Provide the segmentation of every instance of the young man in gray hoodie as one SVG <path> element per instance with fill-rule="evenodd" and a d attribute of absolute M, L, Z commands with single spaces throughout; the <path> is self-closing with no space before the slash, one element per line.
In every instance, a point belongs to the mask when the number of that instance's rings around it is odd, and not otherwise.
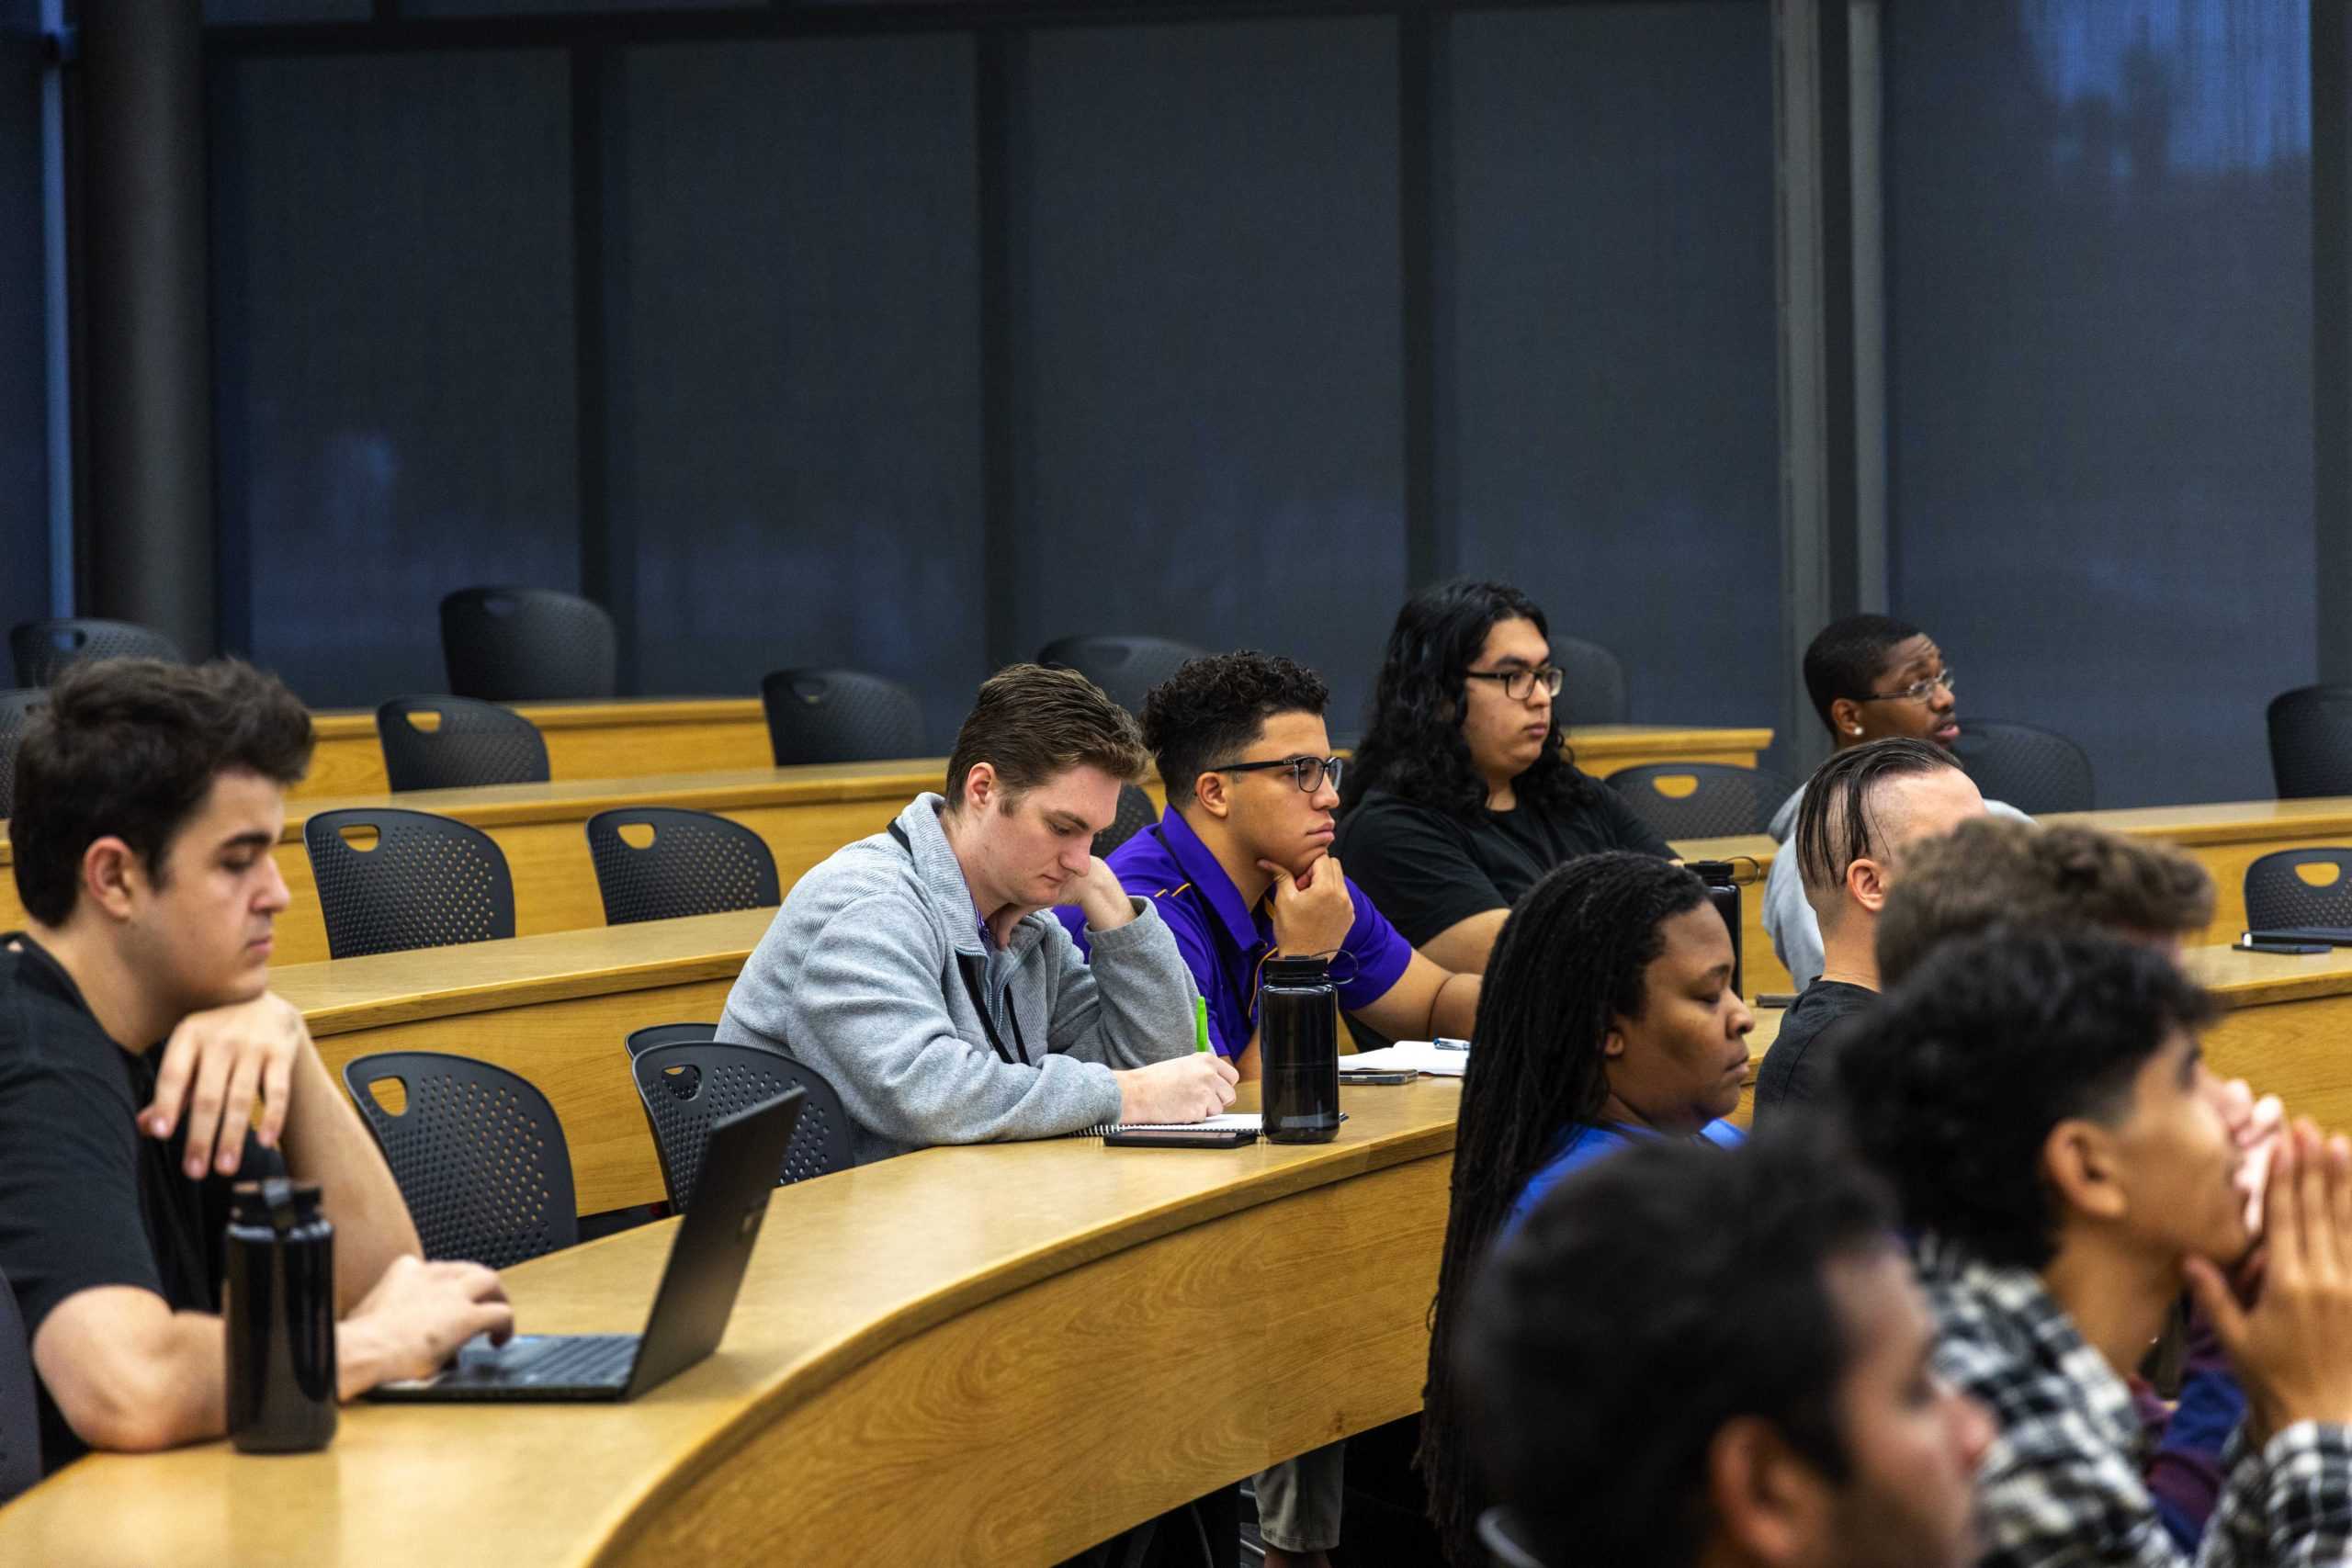
<path fill-rule="evenodd" d="M 1019 664 L 986 681 L 951 755 L 944 795 L 921 794 L 885 831 L 848 845 L 798 880 L 731 990 L 718 1038 L 779 1048 L 820 1071 L 843 1097 L 860 1164 L 934 1145 L 1056 1136 L 1109 1122 L 1198 1122 L 1232 1103 L 1237 1073 L 1221 1056 L 1194 1051 L 1195 986 L 1169 931 L 1148 901 L 1130 897 L 1090 844 L 1115 815 L 1119 784 L 1137 779 L 1148 761 L 1131 716 L 1077 672 Z M 1047 910 L 1059 905 L 1084 911 L 1091 964 Z"/>

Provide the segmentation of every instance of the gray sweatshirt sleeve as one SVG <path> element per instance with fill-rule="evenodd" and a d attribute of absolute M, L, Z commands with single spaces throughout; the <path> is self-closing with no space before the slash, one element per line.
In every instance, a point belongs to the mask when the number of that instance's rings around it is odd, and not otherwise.
<path fill-rule="evenodd" d="M 852 1118 L 886 1139 L 915 1146 L 1052 1136 L 1117 1119 L 1122 1096 L 1109 1068 L 1068 1055 L 1051 1055 L 1036 1066 L 1012 1064 L 959 1036 L 941 992 L 940 964 L 927 923 L 889 893 L 876 893 L 838 910 L 806 951 L 793 996 L 792 1051 L 824 1074 L 839 1091 Z"/>
<path fill-rule="evenodd" d="M 1824 962 L 1823 947 L 1815 912 L 1805 898 L 1792 842 L 1783 842 L 1774 856 L 1767 876 L 1764 897 L 1763 925 L 1775 949 L 1800 992 L 1820 976 Z"/>
<path fill-rule="evenodd" d="M 1139 1066 L 1194 1051 L 1195 983 L 1170 930 L 1150 900 L 1133 897 L 1137 918 L 1107 932 L 1088 931 L 1091 958 L 1081 955 L 1059 921 L 1051 921 L 1038 958 L 1056 966 L 1056 987 L 1049 1043 L 1053 1052 L 1123 1068 Z"/>

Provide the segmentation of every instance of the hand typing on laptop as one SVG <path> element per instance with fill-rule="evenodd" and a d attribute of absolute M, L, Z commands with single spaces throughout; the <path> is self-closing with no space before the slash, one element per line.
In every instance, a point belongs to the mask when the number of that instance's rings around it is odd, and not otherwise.
<path fill-rule="evenodd" d="M 341 1396 L 346 1400 L 387 1381 L 429 1376 L 450 1360 L 460 1347 L 480 1334 L 502 1344 L 513 1335 L 514 1315 L 497 1272 L 477 1263 L 450 1261 L 428 1262 L 412 1256 L 397 1258 L 353 1313 L 338 1326 Z"/>

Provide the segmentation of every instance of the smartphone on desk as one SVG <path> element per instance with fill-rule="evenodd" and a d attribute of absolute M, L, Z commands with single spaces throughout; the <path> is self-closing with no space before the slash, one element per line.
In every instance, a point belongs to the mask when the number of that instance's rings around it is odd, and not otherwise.
<path fill-rule="evenodd" d="M 2331 945 L 2327 943 L 2256 940 L 2242 940 L 2233 945 L 2233 950 L 2253 953 L 2290 955 L 2310 955 L 2331 952 Z"/>
<path fill-rule="evenodd" d="M 1115 1130 L 1103 1134 L 1102 1141 L 1105 1147 L 1154 1148 L 1237 1148 L 1258 1141 L 1259 1133 L 1244 1128 L 1153 1128 Z"/>

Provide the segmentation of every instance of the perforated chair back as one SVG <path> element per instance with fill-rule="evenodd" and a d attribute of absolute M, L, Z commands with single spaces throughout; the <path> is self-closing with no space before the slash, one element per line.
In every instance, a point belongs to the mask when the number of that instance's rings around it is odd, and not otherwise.
<path fill-rule="evenodd" d="M 645 1051 L 661 1045 L 715 1041 L 718 1025 L 714 1022 L 677 1022 L 647 1026 L 629 1032 L 625 1039 L 626 1052 L 631 1060 Z"/>
<path fill-rule="evenodd" d="M 452 694 L 494 702 L 608 698 L 616 694 L 616 639 L 612 620 L 602 607 L 579 596 L 552 590 L 512 587 L 480 587 L 458 590 L 444 598 L 440 609 L 445 660 Z"/>
<path fill-rule="evenodd" d="M 35 711 L 44 704 L 46 693 L 39 689 L 0 691 L 0 820 L 13 815 L 17 752 L 23 735 Z"/>
<path fill-rule="evenodd" d="M 2267 727 L 2277 794 L 2281 799 L 2352 795 L 2352 685 L 2315 685 L 2290 690 L 2271 700 L 2267 710 Z"/>
<path fill-rule="evenodd" d="M 548 750 L 537 725 L 507 707 L 467 698 L 424 696 L 391 699 L 379 707 L 376 721 L 390 790 L 401 791 L 548 782 L 550 776 Z"/>
<path fill-rule="evenodd" d="M 753 1046 L 709 1042 L 692 1042 L 654 1046 L 639 1053 L 631 1061 L 632 1075 L 658 1148 L 670 1202 L 682 1212 L 691 1204 L 703 1151 L 714 1122 L 797 1088 L 807 1096 L 777 1179 L 780 1186 L 851 1167 L 849 1120 L 832 1086 L 816 1071 L 779 1053 Z"/>
<path fill-rule="evenodd" d="M 485 832 L 446 818 L 398 808 L 355 808 L 314 814 L 305 823 L 304 837 L 334 959 L 507 938 L 515 933 L 514 891 L 504 854 Z M 377 834 L 373 846 L 363 850 L 346 840 L 345 829 Z"/>
<path fill-rule="evenodd" d="M 877 675 L 845 670 L 787 669 L 770 672 L 762 682 L 762 699 L 776 766 L 910 758 L 923 755 L 925 743 L 921 706 L 913 693 L 900 683 Z"/>
<path fill-rule="evenodd" d="M 2247 929 L 2258 930 L 2305 927 L 2352 928 L 2352 848 L 2310 847 L 2280 851 L 2262 855 L 2248 864 L 2243 886 Z"/>
<path fill-rule="evenodd" d="M 1633 766 L 1609 774 L 1606 782 L 1634 811 L 1668 840 L 1766 832 L 1771 816 L 1793 787 L 1781 775 L 1767 770 L 1704 762 L 1666 762 Z"/>
<path fill-rule="evenodd" d="M 778 874 L 773 852 L 756 832 L 717 815 L 681 808 L 629 807 L 603 811 L 589 818 L 584 827 L 608 925 L 776 906 L 781 902 Z"/>
<path fill-rule="evenodd" d="M 571 1164 L 560 1120 L 544 1095 L 529 1082 L 503 1067 L 460 1055 L 428 1052 L 389 1052 L 356 1057 L 344 1066 L 344 1083 L 382 1150 L 431 1259 L 462 1259 L 501 1269 L 574 1244 L 579 1233 Z M 396 1114 L 377 1099 L 375 1085 L 395 1079 L 405 1100 Z"/>
<path fill-rule="evenodd" d="M 1148 791 L 1136 784 L 1123 783 L 1119 791 L 1117 810 L 1113 822 L 1094 836 L 1091 848 L 1097 857 L 1106 856 L 1134 835 L 1159 821 L 1161 815 Z"/>
<path fill-rule="evenodd" d="M 1191 645 L 1154 637 L 1094 634 L 1061 637 L 1043 647 L 1036 659 L 1040 664 L 1077 670 L 1128 711 L 1140 715 L 1148 691 L 1170 676 L 1186 660 L 1202 655 L 1204 650 Z"/>
<path fill-rule="evenodd" d="M 37 1399 L 28 1342 L 14 1292 L 4 1274 L 0 1274 L 0 1503 L 5 1503 L 34 1484 L 41 1477 L 42 1461 Z"/>
<path fill-rule="evenodd" d="M 2002 801 L 2030 816 L 2091 810 L 2096 801 L 2092 764 L 2081 747 L 2057 732 L 2021 723 L 1971 719 L 1963 722 L 1952 750 L 1986 799 Z"/>
<path fill-rule="evenodd" d="M 1630 706 L 1626 678 L 1621 660 L 1606 647 L 1580 638 L 1560 635 L 1550 640 L 1552 662 L 1564 672 L 1563 687 L 1555 704 L 1562 726 L 1627 723 Z"/>
<path fill-rule="evenodd" d="M 49 686 L 68 667 L 82 660 L 118 658 L 151 658 L 176 663 L 186 662 L 185 655 L 172 640 L 160 633 L 134 624 L 103 619 L 70 618 L 21 623 L 11 629 L 10 643 L 19 687 Z"/>

